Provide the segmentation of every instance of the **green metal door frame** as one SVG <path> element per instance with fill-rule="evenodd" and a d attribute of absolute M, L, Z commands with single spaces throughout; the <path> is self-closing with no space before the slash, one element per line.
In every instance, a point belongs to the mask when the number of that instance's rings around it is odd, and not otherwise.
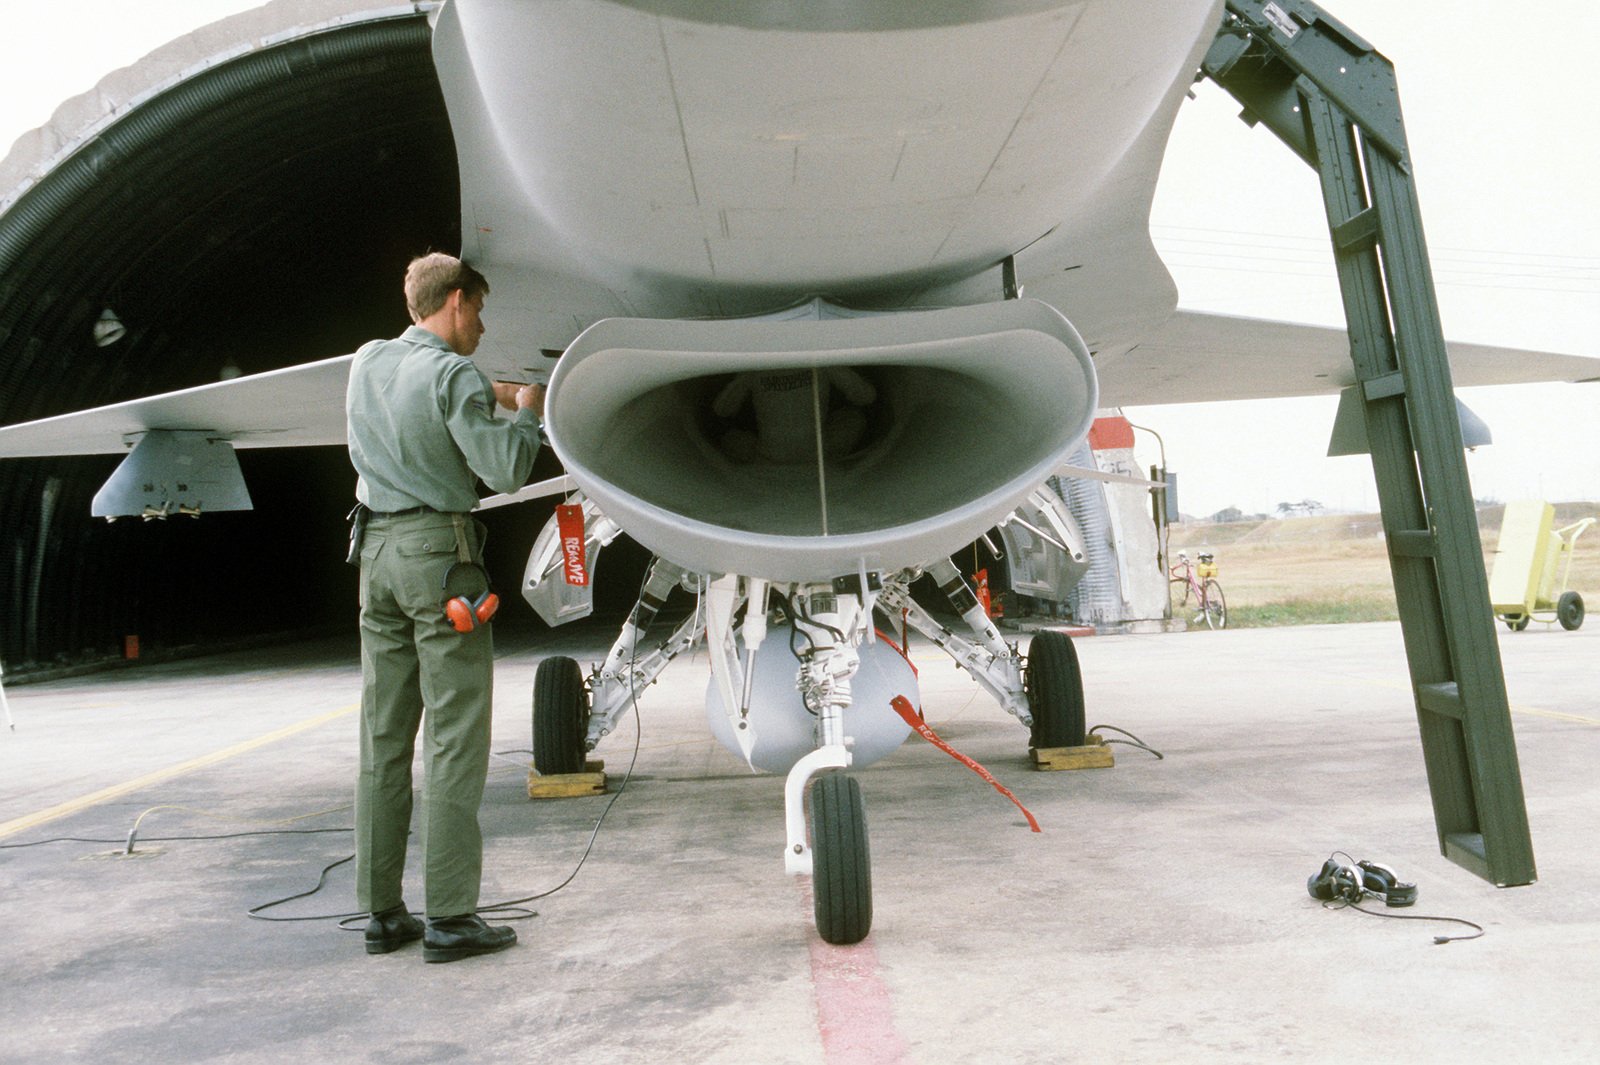
<path fill-rule="evenodd" d="M 1319 173 L 1366 423 L 1442 854 L 1501 887 L 1530 883 L 1536 876 L 1516 749 L 1446 351 L 1410 164 L 1392 63 L 1308 0 L 1227 0 L 1223 23 L 1201 69 L 1243 104 L 1245 121 L 1264 124 Z"/>

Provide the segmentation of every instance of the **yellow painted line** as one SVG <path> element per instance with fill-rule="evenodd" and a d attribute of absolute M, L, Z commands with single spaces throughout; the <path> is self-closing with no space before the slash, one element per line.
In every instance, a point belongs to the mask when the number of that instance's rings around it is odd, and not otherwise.
<path fill-rule="evenodd" d="M 1600 726 L 1600 719 L 1512 704 L 1508 708 L 1514 713 L 1575 723 Z M 1409 692 L 1412 690 L 1410 686 L 1396 682 L 1362 678 L 1350 678 L 1354 683 Z"/>
<path fill-rule="evenodd" d="M 299 722 L 260 736 L 120 784 L 111 786 L 17 819 L 0 823 L 0 839 L 41 825 L 207 766 L 219 763 L 316 727 L 359 710 L 356 703 Z"/>
<path fill-rule="evenodd" d="M 1515 713 L 1523 714 L 1576 723 L 1600 726 L 1600 719 L 1577 715 L 1545 710 L 1536 708 L 1513 705 L 1509 708 Z"/>

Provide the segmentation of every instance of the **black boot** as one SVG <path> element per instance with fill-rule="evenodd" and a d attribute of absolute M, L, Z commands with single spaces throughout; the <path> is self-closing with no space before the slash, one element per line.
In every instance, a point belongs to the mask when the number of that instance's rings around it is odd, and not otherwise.
<path fill-rule="evenodd" d="M 373 913 L 365 931 L 366 950 L 370 954 L 379 954 L 392 952 L 405 944 L 424 936 L 424 926 L 421 920 L 411 915 L 402 902 L 399 906 Z"/>
<path fill-rule="evenodd" d="M 476 913 L 456 916 L 428 919 L 424 936 L 424 961 L 429 962 L 448 962 L 476 955 L 492 953 L 505 949 L 515 944 L 517 940 L 516 931 L 505 926 L 489 926 Z"/>

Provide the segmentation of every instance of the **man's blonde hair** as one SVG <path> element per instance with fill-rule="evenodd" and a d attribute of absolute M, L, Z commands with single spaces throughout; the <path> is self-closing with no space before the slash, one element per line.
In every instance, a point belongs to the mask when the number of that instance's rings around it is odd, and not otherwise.
<path fill-rule="evenodd" d="M 404 288 L 408 310 L 414 323 L 419 323 L 439 310 L 445 303 L 451 291 L 459 289 L 467 299 L 484 296 L 489 293 L 489 284 L 482 274 L 456 257 L 443 253 L 434 252 L 413 259 L 408 266 L 405 277 Z"/>

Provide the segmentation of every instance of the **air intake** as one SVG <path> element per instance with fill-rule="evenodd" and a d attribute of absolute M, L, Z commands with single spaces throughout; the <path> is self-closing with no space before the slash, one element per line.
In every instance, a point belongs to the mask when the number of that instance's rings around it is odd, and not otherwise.
<path fill-rule="evenodd" d="M 1033 300 L 1014 301 L 948 309 L 859 316 L 818 302 L 776 317 L 715 321 L 611 319 L 596 323 L 574 340 L 552 376 L 547 403 L 552 443 L 568 472 L 608 516 L 650 549 L 697 572 L 737 573 L 777 580 L 816 580 L 852 572 L 918 566 L 969 542 L 1011 510 L 1065 460 L 1090 427 L 1098 398 L 1094 369 L 1081 338 L 1059 311 Z"/>

